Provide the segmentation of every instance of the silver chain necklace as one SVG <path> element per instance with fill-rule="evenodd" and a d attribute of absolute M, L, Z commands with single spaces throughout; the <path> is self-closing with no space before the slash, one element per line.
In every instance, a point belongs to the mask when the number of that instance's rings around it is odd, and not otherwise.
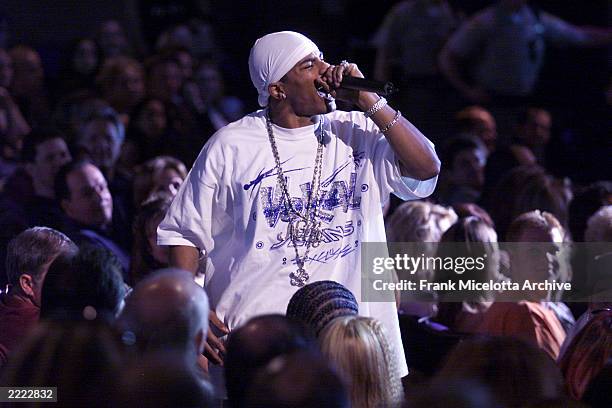
<path fill-rule="evenodd" d="M 318 212 L 318 205 L 321 180 L 321 173 L 323 153 L 323 129 L 319 138 L 311 185 L 306 205 L 302 210 L 303 214 L 295 210 L 288 191 L 287 182 L 282 169 L 278 150 L 273 133 L 272 124 L 268 109 L 265 114 L 267 131 L 273 155 L 275 159 L 278 183 L 282 190 L 284 206 L 289 218 L 287 232 L 287 237 L 291 239 L 296 255 L 297 270 L 289 275 L 291 286 L 303 287 L 309 279 L 309 275 L 304 268 L 310 249 L 319 245 L 321 241 L 320 221 L 316 220 Z M 300 241 L 304 243 L 306 249 L 303 256 L 299 256 L 298 245 Z"/>

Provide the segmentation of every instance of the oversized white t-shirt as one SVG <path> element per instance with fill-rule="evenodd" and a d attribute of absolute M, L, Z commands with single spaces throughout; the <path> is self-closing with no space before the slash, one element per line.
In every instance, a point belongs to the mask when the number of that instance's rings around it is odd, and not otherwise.
<path fill-rule="evenodd" d="M 298 288 L 290 285 L 289 275 L 297 269 L 293 244 L 287 237 L 287 213 L 266 128 L 264 111 L 260 110 L 222 128 L 207 142 L 158 229 L 158 244 L 163 245 L 180 245 L 193 246 L 205 251 L 209 259 L 204 282 L 212 307 L 231 330 L 257 315 L 272 313 L 285 313 L 288 302 Z M 325 130 L 318 217 L 322 224 L 322 242 L 318 247 L 310 249 L 305 265 L 311 281 L 330 280 L 340 282 L 353 292 L 359 301 L 361 294 L 360 245 L 364 242 L 386 242 L 382 208 L 392 191 L 402 199 L 424 198 L 432 193 L 437 179 L 422 181 L 401 177 L 394 153 L 376 125 L 359 112 L 334 112 L 313 118 L 315 124 L 297 129 L 286 129 L 273 125 L 273 131 L 293 207 L 298 211 L 304 209 L 311 186 L 320 128 Z M 359 314 L 377 318 L 383 323 L 398 360 L 401 374 L 406 376 L 407 370 L 401 340 L 395 302 L 359 302 Z M 302 257 L 306 249 L 302 242 L 297 242 L 299 252 Z"/>

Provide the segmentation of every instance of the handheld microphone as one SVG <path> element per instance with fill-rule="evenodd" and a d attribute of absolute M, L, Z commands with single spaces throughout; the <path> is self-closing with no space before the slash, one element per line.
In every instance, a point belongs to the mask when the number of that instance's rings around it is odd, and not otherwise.
<path fill-rule="evenodd" d="M 390 82 L 377 81 L 368 79 L 349 76 L 343 77 L 340 88 L 363 91 L 376 93 L 380 95 L 388 96 L 398 91 L 398 89 Z"/>

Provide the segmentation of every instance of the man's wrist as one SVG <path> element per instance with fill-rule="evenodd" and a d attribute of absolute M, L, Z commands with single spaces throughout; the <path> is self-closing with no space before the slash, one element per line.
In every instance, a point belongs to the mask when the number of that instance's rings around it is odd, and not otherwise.
<path fill-rule="evenodd" d="M 357 104 L 358 108 L 364 112 L 368 111 L 380 98 L 376 93 L 360 91 L 359 99 Z"/>

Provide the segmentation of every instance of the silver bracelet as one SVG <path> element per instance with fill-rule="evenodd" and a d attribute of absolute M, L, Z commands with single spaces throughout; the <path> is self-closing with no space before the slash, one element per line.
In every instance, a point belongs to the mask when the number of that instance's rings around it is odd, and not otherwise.
<path fill-rule="evenodd" d="M 365 112 L 365 117 L 368 118 L 372 116 L 386 105 L 387 105 L 387 101 L 384 97 L 380 97 L 376 103 Z"/>
<path fill-rule="evenodd" d="M 400 111 L 398 110 L 397 109 L 395 116 L 385 127 L 381 129 L 381 133 L 385 134 L 385 133 L 389 131 L 391 127 L 393 127 L 399 120 L 402 115 Z"/>

